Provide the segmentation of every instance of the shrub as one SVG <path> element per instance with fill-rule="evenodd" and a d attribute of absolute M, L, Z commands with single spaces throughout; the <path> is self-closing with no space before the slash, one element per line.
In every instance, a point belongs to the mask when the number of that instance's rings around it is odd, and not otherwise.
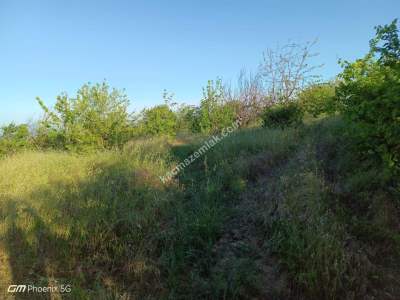
<path fill-rule="evenodd" d="M 196 106 L 192 105 L 181 104 L 177 109 L 175 112 L 177 121 L 177 132 L 183 133 L 194 132 L 199 132 L 199 129 L 195 126 L 197 126 L 197 116 L 196 116 L 198 109 Z"/>
<path fill-rule="evenodd" d="M 1 128 L 0 143 L 0 155 L 6 155 L 4 154 L 14 153 L 22 149 L 28 148 L 31 144 L 31 135 L 27 124 L 15 125 L 14 123 L 10 123 L 10 124 Z"/>
<path fill-rule="evenodd" d="M 267 107 L 262 115 L 263 123 L 263 127 L 277 127 L 282 128 L 290 126 L 297 126 L 301 124 L 303 116 L 303 112 L 299 104 L 292 102 L 285 104 L 277 104 L 270 107 Z"/>
<path fill-rule="evenodd" d="M 207 87 L 203 89 L 203 97 L 200 106 L 197 110 L 192 112 L 192 116 L 194 117 L 194 123 L 192 127 L 197 131 L 204 133 L 208 133 L 217 132 L 232 124 L 236 118 L 236 107 L 233 102 L 229 102 L 225 100 L 224 89 L 221 80 L 218 79 L 215 83 L 212 80 L 208 81 Z"/>
<path fill-rule="evenodd" d="M 324 83 L 322 84 L 318 84 L 312 85 L 299 93 L 298 98 L 303 109 L 307 113 L 315 117 L 316 117 L 322 114 L 331 114 L 336 111 L 335 98 L 335 87 L 334 83 Z"/>
<path fill-rule="evenodd" d="M 396 172 L 400 172 L 400 47 L 396 19 L 392 24 L 377 28 L 376 37 L 370 42 L 371 46 L 370 53 L 364 58 L 351 63 L 343 62 L 344 70 L 340 76 L 342 80 L 337 89 L 337 97 L 340 104 L 340 108 L 347 120 L 352 134 L 360 139 L 359 148 L 363 153 L 371 154 L 379 159 Z M 382 48 L 377 46 L 383 44 Z"/>
<path fill-rule="evenodd" d="M 143 129 L 145 134 L 156 135 L 175 135 L 177 126 L 177 118 L 175 114 L 169 107 L 166 103 L 162 105 L 158 105 L 150 109 L 145 110 L 143 114 Z"/>
<path fill-rule="evenodd" d="M 72 98 L 65 93 L 59 95 L 53 109 L 47 108 L 41 99 L 37 97 L 37 100 L 46 114 L 41 122 L 38 130 L 37 139 L 43 146 L 62 149 L 75 150 L 84 150 L 100 148 L 111 148 L 121 146 L 126 142 L 130 135 L 129 116 L 127 110 L 129 103 L 127 96 L 121 91 L 114 89 L 111 90 L 106 82 L 100 84 L 85 84 L 78 91 L 76 97 Z"/>

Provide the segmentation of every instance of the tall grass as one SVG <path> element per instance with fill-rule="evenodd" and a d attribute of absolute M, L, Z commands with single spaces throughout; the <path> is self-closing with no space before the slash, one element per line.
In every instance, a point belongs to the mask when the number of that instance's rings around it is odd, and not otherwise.
<path fill-rule="evenodd" d="M 217 280 L 218 275 L 212 275 L 212 268 L 216 262 L 213 251 L 215 243 L 221 236 L 223 226 L 230 216 L 242 193 L 248 185 L 264 172 L 269 172 L 282 160 L 288 159 L 291 152 L 295 149 L 300 137 L 299 130 L 274 130 L 256 129 L 237 133 L 223 140 L 179 174 L 179 183 L 184 192 L 184 197 L 177 210 L 175 221 L 171 224 L 172 232 L 168 239 L 170 251 L 166 257 L 169 282 L 169 288 L 174 298 L 185 299 L 189 298 L 198 299 L 212 298 L 217 299 L 226 296 L 245 297 L 245 294 L 236 294 L 235 290 L 241 290 L 245 293 L 249 291 L 244 277 L 250 278 L 252 274 L 240 274 L 244 280 L 226 290 L 220 289 L 220 286 L 228 286 L 229 277 L 221 277 Z M 184 158 L 201 146 L 200 142 L 189 145 L 183 145 L 173 148 L 172 152 L 178 160 Z"/>
<path fill-rule="evenodd" d="M 98 295 L 114 297 L 160 297 L 185 298 L 189 292 L 194 298 L 213 294 L 212 288 L 204 289 L 198 287 L 199 283 L 211 284 L 204 275 L 212 264 L 211 249 L 219 235 L 232 203 L 244 187 L 251 172 L 246 165 L 249 156 L 266 151 L 274 154 L 277 160 L 294 144 L 293 132 L 256 130 L 237 134 L 226 139 L 187 169 L 175 180 L 168 185 L 163 185 L 158 176 L 163 175 L 199 145 L 175 143 L 167 140 L 138 141 L 128 144 L 122 152 L 109 151 L 85 155 L 76 155 L 58 152 L 25 152 L 0 161 L 0 204 L 1 252 L 2 260 L 6 262 L 0 269 L 4 287 L 13 282 L 52 285 L 56 282 L 73 284 L 71 297 L 86 299 Z"/>
<path fill-rule="evenodd" d="M 161 184 L 158 178 L 168 168 L 168 154 L 166 141 L 159 141 L 139 142 L 129 145 L 123 152 L 104 152 L 83 156 L 52 152 L 28 152 L 13 156 L 0 162 L 0 206 L 1 254 L 3 260 L 9 262 L 2 265 L 3 283 L 38 283 L 52 279 L 73 285 L 73 297 L 80 298 L 93 297 L 93 293 L 107 294 L 108 289 L 113 292 L 134 290 L 133 294 L 142 294 L 147 296 L 160 292 L 161 286 L 159 282 L 160 272 L 158 264 L 155 260 L 157 249 L 157 237 L 160 233 L 165 212 L 164 206 L 172 199 L 170 194 Z"/>
<path fill-rule="evenodd" d="M 159 177 L 164 175 L 202 145 L 203 136 L 175 140 L 167 139 L 138 140 L 128 143 L 123 150 L 78 155 L 60 152 L 25 152 L 0 160 L 0 284 L 3 292 L 11 284 L 33 284 L 44 286 L 72 284 L 72 292 L 67 297 L 73 299 L 243 299 L 263 296 L 265 281 L 258 255 L 240 255 L 221 261 L 225 253 L 215 253 L 217 245 L 226 233 L 228 221 L 239 216 L 254 223 L 248 232 L 256 240 L 263 257 L 276 258 L 280 269 L 287 275 L 286 290 L 275 297 L 322 299 L 351 298 L 368 295 L 362 287 L 389 284 L 396 287 L 396 276 L 385 276 L 377 271 L 378 265 L 393 274 L 399 251 L 400 239 L 396 230 L 398 222 L 397 209 L 393 196 L 387 189 L 392 184 L 378 168 L 371 166 L 357 167 L 357 155 L 346 148 L 351 142 L 341 135 L 341 120 L 322 121 L 296 129 L 256 129 L 242 130 L 223 140 L 183 170 L 170 182 L 163 184 Z M 20 298 L 41 299 L 41 294 L 20 294 Z M 377 250 L 387 254 L 383 261 L 369 252 Z"/>

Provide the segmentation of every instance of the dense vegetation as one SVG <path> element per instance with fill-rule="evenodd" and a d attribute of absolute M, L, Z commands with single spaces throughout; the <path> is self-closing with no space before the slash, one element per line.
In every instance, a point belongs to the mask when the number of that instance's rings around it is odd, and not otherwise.
<path fill-rule="evenodd" d="M 276 79 L 273 86 L 262 84 L 268 64 L 262 65 L 258 76 L 241 77 L 240 90 L 233 92 L 219 80 L 207 82 L 199 106 L 177 105 L 169 93 L 164 93 L 165 104 L 146 109 L 136 116 L 128 112 L 129 102 L 123 91 L 112 89 L 105 83 L 84 85 L 73 98 L 63 93 L 51 109 L 38 97 L 45 116 L 36 124 L 9 124 L 1 129 L 0 142 L 0 282 L 6 286 L 11 283 L 32 283 L 50 286 L 60 283 L 73 285 L 71 294 L 57 296 L 74 299 L 400 299 L 400 202 L 400 45 L 396 20 L 389 25 L 377 27 L 370 51 L 365 57 L 354 62 L 342 62 L 343 71 L 334 82 L 313 81 L 301 86 L 305 79 L 295 77 L 289 85 Z M 166 183 L 159 179 L 204 146 L 210 134 L 218 136 L 238 118 L 242 128 L 222 139 Z M 41 295 L 21 294 L 20 298 L 33 299 Z"/>
<path fill-rule="evenodd" d="M 400 172 L 400 108 L 399 104 L 400 86 L 400 43 L 396 24 L 394 20 L 390 25 L 377 27 L 377 37 L 370 42 L 371 49 L 364 59 L 360 59 L 353 63 L 343 62 L 344 70 L 340 76 L 342 80 L 337 90 L 338 97 L 344 115 L 348 120 L 354 135 L 359 137 L 362 149 L 377 155 L 390 167 L 396 172 Z"/>

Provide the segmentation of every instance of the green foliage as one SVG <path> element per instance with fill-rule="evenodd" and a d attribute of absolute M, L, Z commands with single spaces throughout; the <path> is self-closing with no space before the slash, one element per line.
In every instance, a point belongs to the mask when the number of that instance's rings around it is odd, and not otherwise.
<path fill-rule="evenodd" d="M 323 84 L 318 84 L 312 85 L 300 92 L 298 96 L 298 99 L 304 111 L 314 117 L 317 117 L 323 114 L 331 114 L 336 111 L 335 92 L 335 87 L 334 83 L 325 83 Z"/>
<path fill-rule="evenodd" d="M 200 131 L 197 125 L 198 115 L 197 117 L 198 108 L 194 106 L 190 105 L 186 105 L 182 104 L 177 110 L 175 113 L 176 113 L 177 123 L 177 131 L 182 132 L 198 132 Z"/>
<path fill-rule="evenodd" d="M 0 155 L 14 153 L 20 150 L 30 147 L 31 143 L 31 135 L 29 131 L 29 128 L 27 124 L 15 125 L 14 123 L 10 123 L 10 124 L 1 128 L 0 141 Z"/>
<path fill-rule="evenodd" d="M 262 115 L 263 123 L 263 127 L 275 127 L 282 128 L 290 126 L 299 126 L 302 122 L 303 116 L 303 112 L 299 104 L 294 102 L 292 102 L 285 104 L 277 104 L 272 106 L 265 109 Z"/>
<path fill-rule="evenodd" d="M 337 90 L 337 97 L 339 101 L 341 110 L 348 121 L 353 135 L 359 139 L 359 147 L 364 153 L 368 153 L 380 158 L 393 170 L 400 172 L 400 48 L 396 20 L 389 25 L 377 28 L 376 38 L 371 41 L 371 51 L 365 58 L 359 59 L 352 63 L 348 62 L 342 62 L 344 69 L 340 75 L 341 81 Z"/>
<path fill-rule="evenodd" d="M 192 116 L 194 119 L 193 130 L 204 133 L 208 133 L 217 132 L 230 125 L 233 123 L 236 117 L 236 106 L 232 103 L 226 101 L 222 81 L 219 79 L 215 81 L 209 80 L 206 88 L 203 89 L 203 98 L 197 112 L 192 110 Z"/>
<path fill-rule="evenodd" d="M 130 135 L 129 116 L 127 110 L 129 103 L 127 96 L 121 91 L 114 89 L 111 90 L 106 82 L 94 85 L 88 84 L 83 85 L 78 91 L 76 97 L 72 98 L 65 93 L 58 96 L 53 109 L 47 108 L 41 99 L 37 98 L 39 104 L 45 112 L 45 117 L 41 122 L 38 131 L 37 140 L 42 146 L 55 148 L 81 151 L 91 149 L 119 147 L 125 143 Z"/>
<path fill-rule="evenodd" d="M 379 62 L 387 65 L 398 64 L 400 56 L 400 41 L 398 33 L 397 23 L 398 19 L 394 19 L 389 25 L 379 26 L 376 27 L 376 34 L 375 38 L 370 41 L 371 52 L 379 55 Z"/>
<path fill-rule="evenodd" d="M 152 135 L 175 135 L 177 127 L 177 118 L 174 112 L 170 108 L 167 104 L 159 105 L 154 107 L 150 109 L 145 110 L 143 114 L 143 130 L 145 134 Z"/>

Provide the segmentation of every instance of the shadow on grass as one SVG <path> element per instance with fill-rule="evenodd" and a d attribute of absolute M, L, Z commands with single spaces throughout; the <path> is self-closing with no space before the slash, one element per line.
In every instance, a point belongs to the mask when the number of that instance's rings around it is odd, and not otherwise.
<path fill-rule="evenodd" d="M 275 155 L 267 158 L 278 159 L 287 155 L 293 139 L 279 131 L 270 134 L 258 129 L 255 133 L 243 133 L 234 138 L 226 139 L 179 173 L 177 182 L 165 187 L 157 176 L 143 164 L 141 169 L 132 169 L 126 161 L 104 162 L 91 167 L 91 176 L 81 180 L 58 180 L 50 178 L 48 184 L 36 188 L 33 192 L 22 194 L 16 199 L 4 199 L 0 204 L 0 223 L 10 221 L 5 241 L 13 280 L 34 282 L 43 286 L 56 279 L 61 283 L 72 284 L 72 293 L 60 296 L 67 299 L 120 298 L 149 299 L 153 298 L 188 299 L 216 299 L 221 297 L 211 274 L 215 261 L 213 250 L 215 243 L 220 237 L 225 223 L 235 202 L 245 187 L 245 181 L 254 165 L 266 166 L 264 161 L 255 156 L 264 153 L 266 148 Z M 170 153 L 176 162 L 182 162 L 202 145 L 198 143 L 188 145 L 184 144 L 173 146 Z M 18 245 L 22 250 L 14 251 Z"/>
<path fill-rule="evenodd" d="M 120 163 L 95 165 L 96 175 L 83 181 L 69 183 L 54 181 L 18 199 L 4 198 L 0 204 L 0 221 L 6 228 L 1 247 L 7 253 L 9 266 L 9 284 L 30 284 L 40 287 L 71 284 L 72 289 L 71 293 L 19 293 L 13 295 L 18 299 L 85 299 L 99 296 L 113 298 L 118 296 L 145 297 L 162 294 L 164 290 L 160 278 L 161 269 L 159 261 L 161 237 L 165 229 L 166 207 L 173 192 L 164 189 L 157 178 L 147 170 L 132 170 Z M 5 298 L 9 295 L 5 286 Z"/>
<path fill-rule="evenodd" d="M 47 254 L 49 235 L 42 220 L 31 207 L 17 207 L 17 202 L 13 200 L 8 200 L 2 210 L 2 214 L 10 219 L 7 232 L 5 237 L 6 249 L 8 253 L 11 279 L 10 283 L 17 284 L 47 286 L 49 285 L 48 265 L 51 264 L 51 257 Z M 32 220 L 31 224 L 36 230 L 34 238 L 41 247 L 36 247 L 32 245 L 32 241 L 28 241 L 25 230 L 17 225 L 15 221 L 18 217 L 18 213 L 23 209 L 26 213 L 26 217 Z M 15 294 L 17 299 L 50 299 L 50 296 L 45 294 L 39 295 L 26 292 L 24 293 Z"/>

